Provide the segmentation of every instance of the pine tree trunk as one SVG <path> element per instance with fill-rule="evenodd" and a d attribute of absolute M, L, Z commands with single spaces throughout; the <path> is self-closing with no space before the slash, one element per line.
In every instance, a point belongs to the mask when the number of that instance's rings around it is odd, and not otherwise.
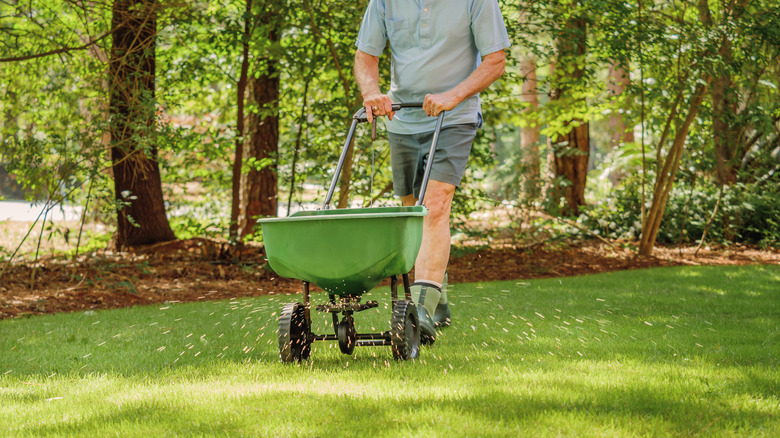
<path fill-rule="evenodd" d="M 252 0 L 246 0 L 245 4 L 244 29 L 242 48 L 242 61 L 239 79 L 237 83 L 236 104 L 237 111 L 236 122 L 236 129 L 235 154 L 233 158 L 232 169 L 232 176 L 231 219 L 229 227 L 229 236 L 231 240 L 240 240 L 241 235 L 240 230 L 241 198 L 241 187 L 244 150 L 245 120 L 244 104 L 245 100 L 249 62 L 249 45 L 252 5 Z"/>
<path fill-rule="evenodd" d="M 112 26 L 116 28 L 109 62 L 109 109 L 111 117 L 111 154 L 116 198 L 118 202 L 118 221 L 115 242 L 118 247 L 132 246 L 174 240 L 175 236 L 170 227 L 165 211 L 157 153 L 155 118 L 155 70 L 156 16 L 159 3 L 155 0 L 114 0 Z"/>
<path fill-rule="evenodd" d="M 242 229 L 242 236 L 253 232 L 258 218 L 278 215 L 278 191 L 277 180 L 278 126 L 279 116 L 278 109 L 279 87 L 280 83 L 275 59 L 271 56 L 267 56 L 263 59 L 258 61 L 256 65 L 262 66 L 262 72 L 251 76 L 249 81 L 250 99 L 253 110 L 248 119 L 248 159 L 255 162 L 251 164 L 247 177 L 246 224 Z M 270 27 L 276 18 L 268 8 L 258 16 L 258 27 Z M 267 36 L 271 43 L 279 42 L 279 29 L 270 28 Z"/>
<path fill-rule="evenodd" d="M 270 72 L 250 80 L 252 101 L 258 110 L 249 115 L 249 135 L 248 156 L 255 159 L 255 165 L 250 166 L 247 179 L 246 226 L 242 227 L 242 234 L 252 233 L 258 218 L 263 217 L 276 216 L 278 205 L 277 172 L 278 132 L 278 109 L 279 81 L 274 72 Z"/>

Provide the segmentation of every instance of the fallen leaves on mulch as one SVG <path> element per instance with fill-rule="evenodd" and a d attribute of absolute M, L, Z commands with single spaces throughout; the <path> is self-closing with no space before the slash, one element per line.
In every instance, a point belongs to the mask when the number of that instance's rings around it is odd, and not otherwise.
<path fill-rule="evenodd" d="M 295 293 L 301 290 L 301 281 L 277 277 L 267 266 L 262 247 L 248 244 L 238 247 L 207 239 L 190 239 L 157 244 L 123 253 L 101 251 L 82 256 L 76 261 L 52 258 L 40 260 L 36 263 L 17 263 L 9 267 L 0 279 L 0 319 L 47 313 L 116 308 L 136 305 L 236 298 L 281 293 Z M 489 248 L 466 248 L 454 253 L 448 268 L 450 282 L 457 283 L 569 276 L 629 269 L 690 264 L 725 265 L 767 263 L 780 264 L 780 252 L 741 247 L 726 249 L 704 249 L 695 257 L 692 248 L 657 248 L 652 258 L 637 258 L 631 249 L 616 249 L 595 240 L 565 244 L 540 245 L 521 249 L 506 245 Z"/>

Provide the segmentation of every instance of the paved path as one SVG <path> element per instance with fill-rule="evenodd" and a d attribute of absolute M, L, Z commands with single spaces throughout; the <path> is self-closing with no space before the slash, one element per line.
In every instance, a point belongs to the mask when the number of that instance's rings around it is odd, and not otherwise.
<path fill-rule="evenodd" d="M 5 220 L 28 222 L 34 221 L 39 215 L 43 208 L 43 203 L 34 205 L 24 201 L 0 201 L 0 221 L 7 221 Z M 50 210 L 47 216 L 47 220 L 58 221 L 75 221 L 79 220 L 82 209 L 81 207 L 66 206 L 57 206 Z"/>

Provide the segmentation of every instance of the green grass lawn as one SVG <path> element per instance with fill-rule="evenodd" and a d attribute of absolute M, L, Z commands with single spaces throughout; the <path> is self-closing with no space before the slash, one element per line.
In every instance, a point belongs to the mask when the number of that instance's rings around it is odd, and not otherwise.
<path fill-rule="evenodd" d="M 394 362 L 389 347 L 358 347 L 352 356 L 341 355 L 335 342 L 314 343 L 311 361 L 287 366 L 278 360 L 276 319 L 284 302 L 299 300 L 299 296 L 275 296 L 227 301 L 164 305 L 0 321 L 0 435 L 158 436 L 163 435 L 327 436 L 621 436 L 780 436 L 780 266 L 684 267 L 621 272 L 572 278 L 454 285 L 452 290 L 454 326 L 442 332 L 435 346 L 424 349 L 416 362 Z M 380 289 L 366 298 L 380 300 L 380 307 L 356 315 L 359 332 L 389 328 L 389 292 Z M 316 332 L 328 331 L 329 316 L 313 312 Z M 315 303 L 323 301 L 323 294 L 314 294 Z"/>

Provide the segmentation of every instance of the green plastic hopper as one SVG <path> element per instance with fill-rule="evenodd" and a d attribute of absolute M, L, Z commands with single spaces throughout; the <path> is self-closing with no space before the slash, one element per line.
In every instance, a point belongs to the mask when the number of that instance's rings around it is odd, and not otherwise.
<path fill-rule="evenodd" d="M 276 218 L 260 220 L 267 257 L 271 267 L 278 275 L 310 282 L 333 294 L 341 296 L 351 295 L 358 296 L 370 290 L 388 277 L 408 273 L 414 265 L 421 243 L 423 227 L 423 218 L 428 212 L 423 205 L 407 207 L 392 207 L 345 209 L 332 209 L 298 212 L 286 218 Z"/>

